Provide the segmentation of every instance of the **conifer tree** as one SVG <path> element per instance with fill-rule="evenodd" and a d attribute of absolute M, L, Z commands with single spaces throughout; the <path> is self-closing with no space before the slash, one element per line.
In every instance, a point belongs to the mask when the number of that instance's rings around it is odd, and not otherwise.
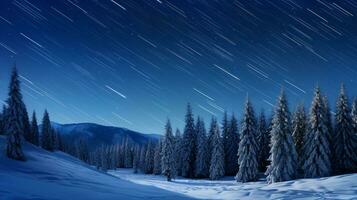
<path fill-rule="evenodd" d="M 34 112 L 33 112 L 31 124 L 31 129 L 30 131 L 32 140 L 30 142 L 35 145 L 38 146 L 39 146 L 39 133 L 37 121 L 36 117 L 36 113 Z"/>
<path fill-rule="evenodd" d="M 356 135 L 357 137 L 357 98 L 355 98 L 352 105 L 352 110 L 351 114 L 352 118 L 352 123 L 354 135 Z"/>
<path fill-rule="evenodd" d="M 236 180 L 239 182 L 246 182 L 253 181 L 257 180 L 258 168 L 258 155 L 259 151 L 257 137 L 257 124 L 253 108 L 248 98 L 247 99 L 244 114 L 241 126 L 240 139 L 239 147 L 238 152 L 238 160 L 239 170 L 236 176 Z"/>
<path fill-rule="evenodd" d="M 196 167 L 195 176 L 198 178 L 203 178 L 208 177 L 209 171 L 209 166 L 208 153 L 208 148 L 206 132 L 206 131 L 203 119 L 202 121 L 198 116 L 196 124 L 197 144 L 196 149 L 197 147 L 196 153 L 197 151 L 196 162 Z"/>
<path fill-rule="evenodd" d="M 225 174 L 224 157 L 225 159 L 224 153 L 224 149 L 222 140 L 219 129 L 218 124 L 210 126 L 212 127 L 216 127 L 213 131 L 212 129 L 213 135 L 211 143 L 212 146 L 211 157 L 209 172 L 209 178 L 212 180 L 216 180 L 224 176 Z M 215 119 L 214 121 L 216 123 L 217 123 Z"/>
<path fill-rule="evenodd" d="M 1 113 L 0 114 L 0 135 L 5 135 L 5 109 L 6 109 L 5 105 L 3 105 L 3 109 Z"/>
<path fill-rule="evenodd" d="M 182 173 L 182 137 L 179 129 L 177 129 L 175 135 L 175 142 L 174 146 L 175 158 L 176 165 L 175 163 L 176 168 L 176 172 L 178 176 L 180 176 L 182 175 L 181 171 Z"/>
<path fill-rule="evenodd" d="M 134 173 L 138 173 L 139 168 L 140 164 L 140 148 L 137 144 L 137 146 L 135 146 L 134 150 L 133 165 Z"/>
<path fill-rule="evenodd" d="M 124 158 L 124 168 L 132 168 L 133 160 L 132 154 L 132 150 L 131 143 L 129 137 L 126 137 L 124 145 L 124 156 L 123 154 Z"/>
<path fill-rule="evenodd" d="M 172 133 L 172 130 L 171 125 L 169 119 L 166 125 L 166 131 L 163 143 L 162 150 L 162 157 L 161 161 L 162 165 L 162 174 L 167 177 L 167 181 L 170 181 L 175 178 L 176 174 L 175 160 L 174 153 L 174 141 L 175 139 Z"/>
<path fill-rule="evenodd" d="M 259 149 L 258 157 L 259 171 L 266 171 L 266 168 L 269 164 L 268 160 L 269 156 L 269 152 L 270 148 L 269 146 L 270 140 L 270 134 L 269 134 L 265 116 L 264 111 L 262 110 L 259 116 L 258 125 L 258 138 L 257 138 Z"/>
<path fill-rule="evenodd" d="M 24 114 L 22 119 L 23 123 L 23 130 L 24 136 L 26 140 L 27 141 L 31 143 L 32 143 L 34 139 L 32 134 L 31 133 L 31 128 L 29 119 L 27 110 L 25 105 L 23 105 L 23 110 Z"/>
<path fill-rule="evenodd" d="M 147 147 L 145 157 L 145 166 L 144 170 L 145 174 L 151 174 L 153 173 L 154 163 L 154 148 L 152 142 L 153 141 L 149 141 Z"/>
<path fill-rule="evenodd" d="M 295 112 L 294 113 L 292 123 L 292 133 L 296 149 L 299 161 L 298 160 L 299 166 L 298 168 L 301 169 L 301 165 L 303 160 L 306 160 L 302 157 L 304 156 L 303 150 L 303 146 L 307 130 L 307 118 L 305 109 L 303 105 L 302 104 L 297 107 Z"/>
<path fill-rule="evenodd" d="M 6 110 L 6 114 L 5 131 L 7 135 L 7 139 L 6 152 L 8 157 L 12 159 L 19 160 L 25 160 L 25 156 L 22 149 L 22 139 L 24 136 L 24 115 L 27 113 L 24 113 L 25 105 L 22 100 L 22 97 L 20 89 L 20 82 L 18 79 L 18 75 L 17 70 L 18 69 L 14 68 L 12 74 L 10 82 L 9 91 L 9 96 L 7 101 L 8 107 Z"/>
<path fill-rule="evenodd" d="M 334 139 L 334 147 L 335 169 L 337 173 L 341 173 L 352 172 L 357 171 L 357 150 L 356 152 L 357 146 L 357 140 L 356 135 L 353 131 L 351 114 L 349 106 L 348 98 L 345 92 L 344 86 L 342 84 L 336 107 L 335 126 L 336 127 Z"/>
<path fill-rule="evenodd" d="M 41 133 L 42 135 L 41 140 L 42 148 L 49 151 L 53 151 L 54 149 L 54 143 L 53 139 L 52 132 L 51 124 L 48 112 L 45 110 L 44 116 L 42 122 L 42 129 Z"/>
<path fill-rule="evenodd" d="M 231 120 L 228 120 L 227 113 L 225 113 L 222 125 L 223 125 L 222 129 L 222 133 L 225 156 L 225 171 L 226 175 L 231 176 L 235 175 L 238 171 L 237 156 L 239 142 L 239 138 L 237 121 L 235 118 L 234 114 L 232 115 Z"/>
<path fill-rule="evenodd" d="M 158 143 L 155 148 L 154 159 L 154 166 L 153 173 L 156 175 L 160 175 L 162 172 L 161 159 L 162 153 L 161 155 L 162 147 L 162 139 L 161 137 Z"/>
<path fill-rule="evenodd" d="M 195 174 L 195 168 L 196 148 L 196 143 L 195 145 L 196 137 L 194 124 L 194 120 L 191 107 L 188 103 L 185 123 L 186 121 L 182 142 L 182 176 L 186 178 L 193 178 Z"/>
<path fill-rule="evenodd" d="M 282 92 L 279 98 L 277 106 L 274 115 L 271 133 L 270 154 L 269 160 L 271 162 L 266 171 L 267 179 L 268 183 L 272 183 L 286 181 L 291 180 L 295 178 L 297 173 L 297 155 L 291 131 L 290 122 L 290 115 L 286 98 L 284 92 Z"/>
<path fill-rule="evenodd" d="M 302 167 L 304 172 L 304 177 L 313 178 L 327 176 L 330 174 L 331 170 L 330 154 L 331 154 L 329 142 L 329 134 L 326 122 L 326 111 L 323 98 L 320 91 L 319 87 L 316 87 L 315 93 L 310 112 L 309 126 L 309 130 L 305 138 L 304 142 L 304 158 Z"/>
<path fill-rule="evenodd" d="M 146 169 L 145 164 L 146 156 L 145 158 L 146 154 L 146 145 L 143 145 L 140 150 L 140 159 L 139 164 L 140 162 L 139 167 L 139 169 L 143 172 L 145 172 L 145 167 Z"/>

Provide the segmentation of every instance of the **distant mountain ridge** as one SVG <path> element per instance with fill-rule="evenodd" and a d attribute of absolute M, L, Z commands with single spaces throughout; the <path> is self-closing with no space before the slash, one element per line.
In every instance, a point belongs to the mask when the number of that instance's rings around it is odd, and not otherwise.
<path fill-rule="evenodd" d="M 93 123 L 83 123 L 65 124 L 61 124 L 52 122 L 52 127 L 60 134 L 66 138 L 74 141 L 80 138 L 87 138 L 90 148 L 94 148 L 103 144 L 107 145 L 121 143 L 128 137 L 132 142 L 139 144 L 146 144 L 149 140 L 158 141 L 161 135 L 155 134 L 147 134 L 141 133 L 124 128 L 110 126 L 106 126 Z"/>

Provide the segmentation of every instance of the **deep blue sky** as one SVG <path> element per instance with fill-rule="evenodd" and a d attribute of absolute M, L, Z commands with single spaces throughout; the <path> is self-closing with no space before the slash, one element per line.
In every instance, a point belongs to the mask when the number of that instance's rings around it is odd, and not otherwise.
<path fill-rule="evenodd" d="M 36 0 L 1 0 L 0 5 L 0 97 L 2 101 L 6 99 L 8 80 L 12 64 L 16 62 L 20 72 L 24 97 L 30 111 L 35 109 L 41 116 L 45 107 L 49 110 L 52 120 L 61 123 L 88 122 L 125 127 L 147 133 L 162 133 L 165 122 L 168 116 L 176 127 L 182 128 L 186 103 L 191 102 L 195 114 L 201 115 L 208 121 L 213 114 L 221 119 L 223 109 L 236 113 L 240 116 L 246 96 L 248 93 L 258 111 L 263 108 L 269 113 L 282 86 L 287 92 L 291 109 L 299 102 L 304 102 L 308 108 L 311 101 L 314 85 L 319 84 L 334 106 L 340 83 L 344 82 L 351 98 L 357 94 L 357 3 L 353 0 L 330 1 L 324 0 L 259 0 L 247 1 L 179 0 L 175 1 L 157 0 L 64 0 L 58 1 Z"/>

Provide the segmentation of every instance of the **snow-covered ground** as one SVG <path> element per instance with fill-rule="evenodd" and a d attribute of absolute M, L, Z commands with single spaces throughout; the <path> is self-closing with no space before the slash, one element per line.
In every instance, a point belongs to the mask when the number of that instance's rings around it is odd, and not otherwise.
<path fill-rule="evenodd" d="M 203 180 L 191 180 L 180 178 L 177 179 L 172 182 L 166 182 L 164 177 L 160 176 L 137 174 L 133 174 L 132 170 L 121 169 L 116 171 L 111 171 L 110 174 L 132 182 L 137 184 L 154 186 L 159 188 L 197 198 L 202 199 L 248 199 L 252 200 L 263 199 L 329 199 L 333 200 L 346 199 L 357 199 L 357 174 L 344 175 L 325 178 L 313 179 L 302 179 L 268 185 L 264 181 L 248 183 L 238 183 L 233 180 L 233 177 L 226 177 L 225 179 L 217 181 Z"/>
<path fill-rule="evenodd" d="M 61 152 L 50 153 L 29 144 L 25 144 L 25 153 L 28 159 L 26 162 L 10 160 L 4 156 L 5 142 L 5 138 L 0 135 L 0 148 L 2 152 L 0 154 L 0 200 L 68 200 L 72 199 L 81 200 L 107 200 L 156 199 L 160 200 L 185 199 L 190 198 L 181 194 L 172 192 L 155 187 L 136 184 L 95 170 L 78 160 Z"/>

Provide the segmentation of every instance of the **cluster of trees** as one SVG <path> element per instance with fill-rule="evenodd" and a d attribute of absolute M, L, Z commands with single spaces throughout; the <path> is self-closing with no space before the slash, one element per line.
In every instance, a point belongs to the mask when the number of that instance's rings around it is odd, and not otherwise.
<path fill-rule="evenodd" d="M 215 180 L 225 176 L 235 176 L 236 180 L 242 182 L 257 181 L 259 173 L 265 172 L 268 183 L 286 181 L 301 177 L 312 178 L 352 172 L 357 172 L 357 99 L 352 102 L 352 110 L 343 85 L 336 106 L 335 120 L 332 122 L 332 114 L 326 96 L 322 95 L 320 88 L 316 87 L 309 114 L 307 114 L 303 105 L 298 106 L 293 114 L 290 114 L 287 100 L 283 91 L 279 97 L 277 104 L 271 117 L 267 120 L 263 110 L 257 117 L 249 98 L 245 104 L 244 113 L 238 130 L 238 121 L 233 113 L 230 117 L 225 113 L 222 122 L 218 123 L 216 118 L 212 118 L 209 129 L 207 133 L 203 119 L 198 116 L 195 121 L 190 104 L 188 105 L 183 134 L 177 129 L 174 136 L 170 121 L 168 120 L 165 129 L 165 135 L 157 142 L 151 141 L 144 145 L 138 145 L 127 139 L 121 145 L 102 146 L 93 152 L 89 153 L 90 163 L 100 169 L 104 170 L 120 168 L 134 168 L 135 174 L 139 171 L 148 174 L 166 175 L 168 182 L 178 176 L 189 178 L 207 178 Z"/>
<path fill-rule="evenodd" d="M 33 112 L 31 121 L 30 121 L 25 103 L 23 101 L 20 86 L 19 76 L 16 68 L 14 67 L 10 80 L 8 97 L 1 113 L 0 114 L 0 135 L 6 135 L 7 137 L 6 153 L 9 158 L 22 161 L 27 160 L 22 148 L 23 141 L 25 140 L 34 145 L 39 146 L 49 151 L 59 150 L 63 150 L 63 143 L 60 136 L 51 126 L 50 119 L 47 111 L 45 111 L 42 123 L 41 137 L 35 112 Z"/>

